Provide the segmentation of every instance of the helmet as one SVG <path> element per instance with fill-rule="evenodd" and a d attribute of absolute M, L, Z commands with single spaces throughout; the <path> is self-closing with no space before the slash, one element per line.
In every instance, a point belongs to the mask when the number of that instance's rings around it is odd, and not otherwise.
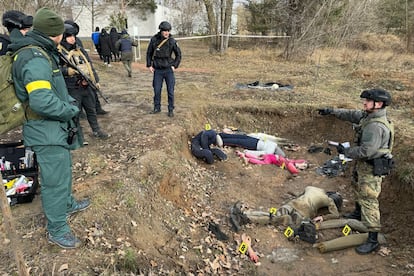
<path fill-rule="evenodd" d="M 159 26 L 159 30 L 164 31 L 170 31 L 171 29 L 172 28 L 170 23 L 166 21 L 162 21 Z"/>
<path fill-rule="evenodd" d="M 9 32 L 15 28 L 21 29 L 30 28 L 33 24 L 33 18 L 32 16 L 28 16 L 21 12 L 16 10 L 9 10 L 3 14 L 2 21 L 3 26 L 7 28 Z"/>
<path fill-rule="evenodd" d="M 64 24 L 64 37 L 73 36 L 71 35 L 76 36 L 78 32 L 78 31 L 75 27 L 69 24 Z"/>
<path fill-rule="evenodd" d="M 329 192 L 326 192 L 327 196 L 333 200 L 338 210 L 339 211 L 340 211 L 342 207 L 343 199 L 340 193 L 331 191 L 327 191 Z"/>
<path fill-rule="evenodd" d="M 376 102 L 383 102 L 383 107 L 388 106 L 390 105 L 391 101 L 391 97 L 390 93 L 382 89 L 371 89 L 369 90 L 365 90 L 361 93 L 360 98 L 363 98 L 372 100 Z"/>
<path fill-rule="evenodd" d="M 80 29 L 79 25 L 72 20 L 66 20 L 65 19 L 64 24 L 68 24 L 75 28 L 76 29 L 76 33 L 73 35 L 78 35 Z M 66 25 L 65 28 L 66 30 Z"/>

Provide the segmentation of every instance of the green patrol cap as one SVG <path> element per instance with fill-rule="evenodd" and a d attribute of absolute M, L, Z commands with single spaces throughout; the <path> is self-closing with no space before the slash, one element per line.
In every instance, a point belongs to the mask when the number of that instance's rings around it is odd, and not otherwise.
<path fill-rule="evenodd" d="M 62 18 L 57 14 L 53 11 L 47 8 L 40 8 L 36 13 L 34 17 L 33 24 L 33 29 L 43 33 L 49 36 L 54 37 L 64 33 L 64 23 Z"/>

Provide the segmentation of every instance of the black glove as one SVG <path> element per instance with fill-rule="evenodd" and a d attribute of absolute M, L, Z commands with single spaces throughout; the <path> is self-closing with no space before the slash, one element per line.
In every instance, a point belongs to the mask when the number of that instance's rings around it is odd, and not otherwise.
<path fill-rule="evenodd" d="M 337 147 L 337 150 L 339 154 L 345 154 L 345 147 L 341 144 L 340 143 Z"/>
<path fill-rule="evenodd" d="M 321 108 L 323 109 L 318 109 L 318 113 L 321 115 L 328 115 L 332 113 L 334 111 L 330 108 Z"/>

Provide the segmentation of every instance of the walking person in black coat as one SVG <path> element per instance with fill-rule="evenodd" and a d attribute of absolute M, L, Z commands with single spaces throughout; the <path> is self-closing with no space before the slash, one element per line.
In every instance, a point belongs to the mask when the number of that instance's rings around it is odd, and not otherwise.
<path fill-rule="evenodd" d="M 115 27 L 112 27 L 109 34 L 110 38 L 111 52 L 111 59 L 113 55 L 113 57 L 112 61 L 114 61 L 116 62 L 120 60 L 119 56 L 120 58 L 119 52 L 115 45 L 118 40 L 120 39 L 120 35 Z"/>
<path fill-rule="evenodd" d="M 101 31 L 100 38 L 99 36 L 99 41 L 101 49 L 101 53 L 103 57 L 104 61 L 104 63 L 109 67 L 113 66 L 110 64 L 111 60 L 111 44 L 110 37 L 105 28 L 104 27 Z"/>

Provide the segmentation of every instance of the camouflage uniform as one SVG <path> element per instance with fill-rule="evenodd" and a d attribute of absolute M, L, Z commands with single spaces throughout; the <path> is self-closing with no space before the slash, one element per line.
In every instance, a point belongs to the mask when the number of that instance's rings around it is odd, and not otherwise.
<path fill-rule="evenodd" d="M 269 212 L 257 211 L 245 211 L 244 213 L 252 223 L 269 223 L 269 216 L 271 223 L 289 225 L 296 227 L 300 225 L 301 221 L 308 219 L 312 219 L 318 215 L 318 210 L 325 207 L 328 208 L 329 213 L 323 216 L 324 220 L 339 218 L 339 213 L 334 201 L 334 200 L 329 197 L 323 189 L 311 186 L 307 186 L 304 193 L 280 207 L 274 216 L 270 216 Z"/>
<path fill-rule="evenodd" d="M 390 153 L 392 149 L 393 135 L 392 125 L 388 122 L 385 109 L 381 109 L 373 113 L 369 113 L 359 110 L 335 109 L 331 113 L 341 120 L 348 121 L 353 123 L 356 132 L 354 146 L 346 150 L 345 155 L 348 157 L 356 160 L 354 169 L 352 182 L 355 194 L 355 200 L 361 205 L 361 220 L 367 227 L 370 232 L 379 232 L 381 227 L 380 222 L 380 215 L 378 198 L 381 191 L 381 184 L 384 176 L 374 176 L 373 171 L 372 159 L 382 157 L 386 153 Z"/>

